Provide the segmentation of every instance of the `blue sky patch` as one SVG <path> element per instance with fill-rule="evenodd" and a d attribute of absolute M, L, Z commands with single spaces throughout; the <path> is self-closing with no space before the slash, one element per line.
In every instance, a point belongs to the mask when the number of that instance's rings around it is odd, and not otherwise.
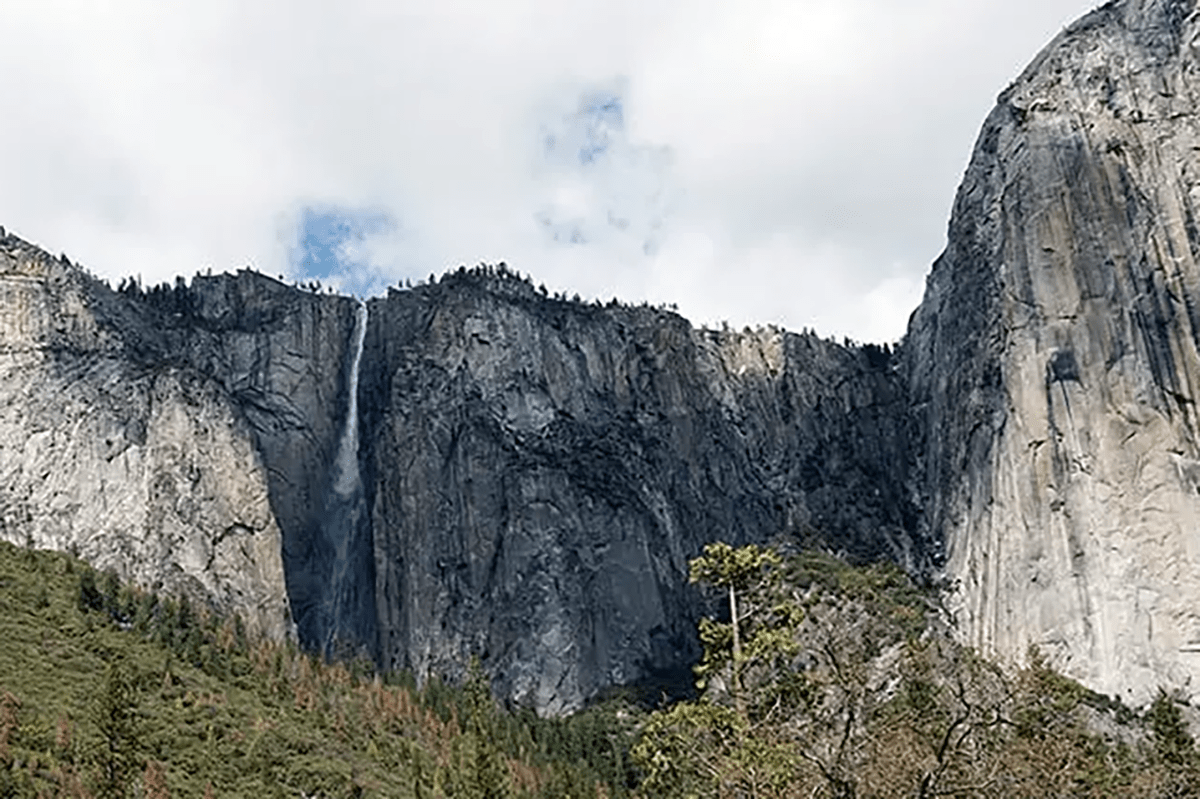
<path fill-rule="evenodd" d="M 587 165 L 593 163 L 609 149 L 613 135 L 624 131 L 624 112 L 623 105 L 619 97 L 605 93 L 586 99 L 579 112 L 579 118 L 583 128 L 583 141 L 578 152 L 578 157 L 581 164 Z"/>
<path fill-rule="evenodd" d="M 375 282 L 372 268 L 362 247 L 367 237 L 392 232 L 398 228 L 397 220 L 389 213 L 381 209 L 327 206 L 323 207 L 306 207 L 301 211 L 297 245 L 292 254 L 293 269 L 302 281 L 316 279 L 331 285 L 343 292 L 365 295 Z"/>
<path fill-rule="evenodd" d="M 584 247 L 609 251 L 614 259 L 655 257 L 664 235 L 665 222 L 677 197 L 672 181 L 670 148 L 631 141 L 626 123 L 624 91 L 627 81 L 618 77 L 605 86 L 590 88 L 576 95 L 573 103 L 560 105 L 560 117 L 545 119 L 538 131 L 545 167 L 544 198 L 534 217 L 546 242 L 564 248 Z"/>

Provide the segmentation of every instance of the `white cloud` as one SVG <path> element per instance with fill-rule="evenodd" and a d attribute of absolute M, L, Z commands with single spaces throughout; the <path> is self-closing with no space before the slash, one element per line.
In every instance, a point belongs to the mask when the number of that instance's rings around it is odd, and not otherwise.
<path fill-rule="evenodd" d="M 676 303 L 698 322 L 776 322 L 867 340 L 899 337 L 927 269 L 943 244 L 946 215 L 979 125 L 998 92 L 1064 23 L 1090 9 L 1088 0 L 1012 0 L 1004 4 L 953 0 L 748 0 L 737 4 L 680 0 L 383 2 L 82 0 L 6 0 L 0 81 L 7 117 L 0 129 L 0 224 L 113 277 L 140 273 L 147 282 L 252 262 L 271 273 L 286 272 L 303 208 L 383 209 L 398 221 L 393 232 L 358 238 L 352 258 L 374 281 L 423 276 L 463 263 L 503 260 L 560 291 Z M 620 116 L 588 114 L 589 103 L 606 96 L 620 100 Z M 569 156 L 589 141 L 596 154 L 587 165 Z M 548 132 L 563 144 L 548 158 L 543 142 Z"/>

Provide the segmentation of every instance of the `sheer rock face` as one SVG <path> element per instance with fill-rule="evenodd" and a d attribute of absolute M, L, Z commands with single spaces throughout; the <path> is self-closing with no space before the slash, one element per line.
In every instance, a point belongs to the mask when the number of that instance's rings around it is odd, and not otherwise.
<path fill-rule="evenodd" d="M 460 275 L 371 302 L 363 379 L 365 461 L 374 544 L 380 656 L 386 666 L 453 674 L 475 653 L 489 669 L 501 694 L 551 713 L 571 709 L 604 687 L 654 678 L 685 679 L 698 651 L 694 632 L 698 598 L 687 586 L 687 560 L 713 539 L 740 543 L 824 531 L 827 542 L 858 557 L 893 557 L 914 563 L 924 548 L 912 538 L 917 519 L 900 482 L 880 478 L 907 468 L 905 395 L 889 354 L 877 348 L 849 349 L 819 339 L 770 330 L 744 334 L 697 331 L 676 315 L 654 309 L 587 306 L 544 298 L 525 283 L 502 276 Z"/>
<path fill-rule="evenodd" d="M 896 358 L 884 348 L 847 346 L 776 330 L 742 333 L 697 331 L 676 315 L 652 308 L 600 307 L 550 299 L 504 270 L 460 274 L 371 302 L 359 382 L 361 510 L 334 490 L 335 454 L 344 432 L 356 321 L 353 299 L 305 293 L 252 273 L 195 279 L 189 287 L 112 291 L 77 268 L 10 237 L 1 240 L 0 507 L 8 540 L 69 550 L 148 586 L 191 595 L 249 617 L 257 628 L 331 652 L 367 652 L 388 667 L 454 676 L 479 655 L 502 695 L 552 714 L 574 708 L 605 687 L 649 680 L 688 681 L 701 598 L 687 583 L 687 563 L 708 541 L 818 540 L 859 559 L 891 557 L 921 569 L 929 545 L 916 537 L 917 517 L 902 478 L 909 461 L 907 402 Z M 330 515 L 349 513 L 355 524 L 330 523 Z"/>
<path fill-rule="evenodd" d="M 285 583 L 285 560 L 313 560 L 305 522 L 320 499 L 325 470 L 312 456 L 334 436 L 345 322 L 352 319 L 352 303 L 326 298 L 323 306 L 260 275 L 196 279 L 191 290 L 182 287 L 150 296 L 114 292 L 78 269 L 11 236 L 0 240 L 0 535 L 16 543 L 68 550 L 150 588 L 189 595 L 245 617 L 250 627 L 277 638 L 294 633 L 290 605 L 302 607 L 306 594 Z"/>
<path fill-rule="evenodd" d="M 260 629 L 330 651 L 366 650 L 386 667 L 455 676 L 479 655 L 501 695 L 551 714 L 571 709 L 609 685 L 687 677 L 701 599 L 687 584 L 687 563 L 708 541 L 763 542 L 781 537 L 822 544 L 858 559 L 891 557 L 914 571 L 950 577 L 960 633 L 984 652 L 1019 661 L 1032 643 L 1089 687 L 1141 703 L 1160 685 L 1200 692 L 1200 222 L 1200 125 L 1196 118 L 1200 29 L 1194 0 L 1124 0 L 1095 11 L 1060 35 L 1002 96 L 986 123 L 955 204 L 949 237 L 900 354 L 777 331 L 701 332 L 665 310 L 560 302 L 500 269 L 453 273 L 435 283 L 370 301 L 358 390 L 361 491 L 338 494 L 331 474 L 348 413 L 356 311 L 353 299 L 305 293 L 252 273 L 206 278 L 169 290 L 117 292 L 12 237 L 0 237 L 0 535 L 12 541 L 69 549 L 142 583 L 190 593 L 248 617 Z"/>
<path fill-rule="evenodd" d="M 954 207 L 947 249 L 932 270 L 924 302 L 912 319 L 905 347 L 917 430 L 925 430 L 917 482 L 932 537 L 945 543 L 947 576 L 955 582 L 959 625 L 965 638 L 984 652 L 1019 661 L 1034 644 L 1060 668 L 1095 689 L 1141 703 L 1161 684 L 1200 693 L 1200 453 L 1196 401 L 1200 393 L 1200 119 L 1199 25 L 1192 0 L 1131 0 L 1105 5 L 1062 33 L 1003 95 L 985 125 Z"/>

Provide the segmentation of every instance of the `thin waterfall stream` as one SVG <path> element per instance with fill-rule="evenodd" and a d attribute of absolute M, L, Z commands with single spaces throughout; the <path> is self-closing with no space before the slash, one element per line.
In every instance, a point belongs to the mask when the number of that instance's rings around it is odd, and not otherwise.
<path fill-rule="evenodd" d="M 374 651 L 375 642 L 373 549 L 359 462 L 359 379 L 368 323 L 368 304 L 360 301 L 356 310 L 356 318 L 352 341 L 353 353 L 346 386 L 348 409 L 333 466 L 332 482 L 325 502 L 323 532 L 326 545 L 333 554 L 329 588 L 321 615 L 320 644 L 327 656 L 351 656 Z"/>
<path fill-rule="evenodd" d="M 361 359 L 363 353 L 368 317 L 367 304 L 361 301 L 357 308 L 354 338 L 354 353 L 347 387 L 349 408 L 335 463 L 337 471 L 337 475 L 333 488 L 340 495 L 346 498 L 362 488 L 358 457 L 359 442 L 358 419 L 358 389 Z"/>

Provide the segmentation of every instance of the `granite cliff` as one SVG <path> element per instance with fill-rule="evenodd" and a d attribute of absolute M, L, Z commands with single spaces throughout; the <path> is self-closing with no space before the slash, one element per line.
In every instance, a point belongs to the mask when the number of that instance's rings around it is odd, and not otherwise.
<path fill-rule="evenodd" d="M 220 609 L 241 611 L 252 627 L 278 638 L 308 624 L 314 589 L 307 583 L 327 561 L 318 536 L 330 453 L 336 444 L 338 412 L 344 405 L 342 364 L 354 315 L 352 299 L 318 299 L 253 273 L 196 279 L 191 286 L 145 292 L 131 283 L 118 293 L 63 259 L 56 259 L 11 235 L 0 240 L 0 535 L 13 542 L 72 551 L 145 586 L 204 600 Z"/>
<path fill-rule="evenodd" d="M 295 633 L 305 645 L 333 654 L 368 654 L 390 668 L 456 675 L 478 654 L 503 695 L 553 713 L 572 708 L 609 685 L 684 678 L 698 650 L 693 627 L 701 599 L 686 585 L 687 562 L 708 540 L 757 541 L 798 537 L 864 559 L 887 557 L 924 570 L 929 546 L 915 537 L 918 518 L 902 479 L 910 449 L 906 395 L 890 349 L 848 346 L 780 330 L 706 331 L 663 309 L 572 302 L 547 296 L 502 266 L 465 270 L 367 303 L 293 288 L 249 271 L 145 290 L 133 283 L 114 289 L 10 235 L 0 241 L 4 317 L 0 469 L 5 539 L 72 551 L 148 586 L 183 592 L 246 616 L 274 635 Z"/>
<path fill-rule="evenodd" d="M 364 365 L 364 466 L 374 543 L 380 656 L 386 665 L 454 673 L 472 653 L 481 655 L 502 694 L 553 712 L 571 707 L 604 687 L 654 677 L 683 676 L 698 653 L 694 632 L 698 598 L 686 586 L 687 561 L 712 539 L 738 543 L 800 537 L 864 559 L 890 557 L 920 568 L 927 547 L 913 538 L 917 517 L 901 482 L 887 476 L 904 472 L 908 450 L 905 393 L 890 351 L 875 347 L 853 348 L 772 329 L 739 333 L 696 330 L 679 316 L 656 308 L 586 305 L 549 298 L 501 268 L 453 272 L 436 284 L 371 301 Z"/>
<path fill-rule="evenodd" d="M 947 242 L 900 349 L 842 344 L 776 329 L 702 331 L 662 308 L 588 304 L 548 295 L 502 265 L 450 272 L 439 280 L 367 301 L 313 293 L 246 271 L 151 289 L 109 286 L 9 235 L 0 241 L 0 536 L 19 543 L 69 549 L 146 585 L 184 592 L 251 619 L 259 629 L 332 654 L 367 653 L 385 667 L 454 675 L 479 655 L 501 695 L 551 713 L 572 709 L 609 685 L 684 678 L 698 650 L 693 627 L 702 599 L 686 585 L 686 562 L 709 540 L 819 544 L 857 560 L 892 558 L 917 574 L 946 577 L 961 636 L 986 653 L 1017 662 L 1035 644 L 1059 667 L 1096 689 L 1142 703 L 1162 684 L 1194 693 L 1200 685 L 1200 426 L 1195 403 L 1200 387 L 1200 128 L 1195 91 L 1200 28 L 1194 0 L 1118 0 L 1065 29 L 1001 97 L 985 124 L 955 203 Z"/>
<path fill-rule="evenodd" d="M 1033 643 L 1066 673 L 1101 691 L 1142 703 L 1161 685 L 1200 692 L 1200 464 L 1196 403 L 1200 386 L 1200 204 L 1200 96 L 1197 83 L 1200 27 L 1193 0 L 1126 0 L 1107 4 L 1063 31 L 1001 96 L 984 126 L 954 206 L 947 249 L 933 267 L 924 301 L 912 319 L 904 350 L 909 389 L 923 440 L 915 479 L 929 535 L 944 543 L 962 635 L 986 653 L 1019 660 Z"/>

